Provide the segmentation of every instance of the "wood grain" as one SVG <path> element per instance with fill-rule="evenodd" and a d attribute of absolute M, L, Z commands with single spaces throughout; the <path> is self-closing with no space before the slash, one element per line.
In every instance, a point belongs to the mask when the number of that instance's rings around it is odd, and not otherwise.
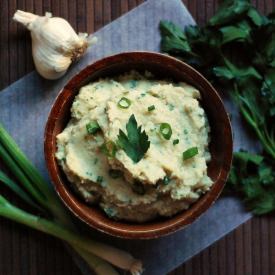
<path fill-rule="evenodd" d="M 145 0 L 82 0 L 78 1 L 64 0 L 0 0 L 0 89 L 4 88 L 29 72 L 33 70 L 33 63 L 31 57 L 31 48 L 30 37 L 24 28 L 14 23 L 11 18 L 16 9 L 26 9 L 40 14 L 51 10 L 54 14 L 68 19 L 73 26 L 80 31 L 93 32 L 118 17 L 122 14 L 142 3 Z M 275 221 L 274 216 L 252 219 L 174 271 L 169 275 L 275 275 Z M 74 275 L 79 274 L 79 270 L 72 261 L 61 243 L 55 239 L 0 218 L 0 275 L 63 275 Z M 219 0 L 183 0 L 198 23 L 202 25 L 211 17 L 218 5 Z M 253 0 L 253 2 L 261 12 L 268 13 L 275 8 L 275 0 Z M 1 191 L 14 202 L 19 203 L 7 190 L 1 187 Z"/>

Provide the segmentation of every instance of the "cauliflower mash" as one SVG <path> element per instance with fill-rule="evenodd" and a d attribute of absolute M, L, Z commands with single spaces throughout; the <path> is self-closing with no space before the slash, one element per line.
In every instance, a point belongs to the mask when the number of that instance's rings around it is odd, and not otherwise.
<path fill-rule="evenodd" d="M 185 83 L 174 83 L 169 81 L 157 80 L 148 72 L 143 75 L 135 71 L 112 78 L 105 78 L 89 84 L 81 88 L 73 103 L 71 110 L 71 119 L 64 131 L 57 136 L 57 151 L 56 156 L 68 179 L 73 187 L 87 203 L 96 204 L 111 218 L 137 222 L 144 222 L 160 216 L 171 216 L 187 208 L 212 187 L 212 181 L 207 175 L 207 162 L 211 159 L 208 149 L 210 128 L 204 111 L 199 103 L 200 93 L 197 89 Z"/>

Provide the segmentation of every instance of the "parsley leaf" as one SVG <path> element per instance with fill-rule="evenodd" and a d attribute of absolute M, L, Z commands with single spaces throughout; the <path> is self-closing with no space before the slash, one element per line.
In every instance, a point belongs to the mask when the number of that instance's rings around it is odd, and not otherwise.
<path fill-rule="evenodd" d="M 275 52 L 275 10 L 267 16 L 261 15 L 253 6 L 250 0 L 224 0 L 217 12 L 204 27 L 194 26 L 188 26 L 183 29 L 171 22 L 160 21 L 161 43 L 161 50 L 184 61 L 198 70 L 215 85 L 220 86 L 227 90 L 245 120 L 257 136 L 263 150 L 262 155 L 257 155 L 246 152 L 235 153 L 229 181 L 230 189 L 241 194 L 248 207 L 256 214 L 264 214 L 275 210 L 275 178 L 274 174 L 275 160 Z"/>
<path fill-rule="evenodd" d="M 238 192 L 243 199 L 248 209 L 252 210 L 254 214 L 259 215 L 269 213 L 275 210 L 275 173 L 274 169 L 275 165 L 275 160 L 265 159 L 263 156 L 249 153 L 247 152 L 238 152 L 234 154 L 233 166 L 231 170 L 228 182 L 226 187 L 226 191 L 231 193 L 234 192 Z"/>
<path fill-rule="evenodd" d="M 141 130 L 141 126 L 138 127 L 137 122 L 134 115 L 132 114 L 128 121 L 126 125 L 127 135 L 120 129 L 119 132 L 117 144 L 126 153 L 128 157 L 132 159 L 134 163 L 138 163 L 143 157 L 149 148 L 150 146 L 150 142 L 146 133 L 146 132 Z"/>

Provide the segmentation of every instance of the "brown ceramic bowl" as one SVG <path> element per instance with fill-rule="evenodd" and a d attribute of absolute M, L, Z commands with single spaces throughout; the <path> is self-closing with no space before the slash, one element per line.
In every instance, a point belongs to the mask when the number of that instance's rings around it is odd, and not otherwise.
<path fill-rule="evenodd" d="M 48 169 L 51 179 L 58 194 L 66 206 L 80 219 L 93 228 L 114 236 L 133 239 L 143 239 L 156 238 L 173 232 L 191 223 L 210 207 L 219 196 L 223 188 L 229 172 L 232 158 L 232 135 L 230 122 L 222 102 L 218 94 L 208 81 L 200 74 L 190 66 L 174 58 L 159 53 L 143 52 L 129 52 L 107 57 L 94 63 L 87 67 L 69 81 L 57 97 L 49 115 L 45 131 L 45 156 Z M 206 112 L 211 128 L 211 134 L 210 150 L 212 159 L 208 165 L 208 174 L 214 182 L 210 191 L 204 195 L 188 209 L 170 218 L 163 218 L 141 224 L 137 224 L 111 220 L 98 207 L 89 206 L 77 195 L 73 191 L 55 158 L 56 146 L 56 137 L 66 126 L 70 118 L 70 109 L 73 101 L 78 92 L 80 87 L 100 77 L 113 76 L 130 70 L 133 69 L 142 71 L 147 70 L 153 73 L 158 78 L 170 78 L 175 81 L 184 81 L 194 86 L 199 89 L 202 95 L 202 99 L 201 103 Z"/>

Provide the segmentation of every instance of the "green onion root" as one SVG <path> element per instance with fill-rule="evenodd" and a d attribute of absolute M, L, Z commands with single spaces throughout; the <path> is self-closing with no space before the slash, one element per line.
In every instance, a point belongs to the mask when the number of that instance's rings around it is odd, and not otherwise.
<path fill-rule="evenodd" d="M 93 271 L 98 275 L 107 275 L 105 274 L 112 275 L 119 275 L 119 274 L 110 264 L 98 257 L 76 246 L 72 246 L 75 251 L 81 256 Z"/>

